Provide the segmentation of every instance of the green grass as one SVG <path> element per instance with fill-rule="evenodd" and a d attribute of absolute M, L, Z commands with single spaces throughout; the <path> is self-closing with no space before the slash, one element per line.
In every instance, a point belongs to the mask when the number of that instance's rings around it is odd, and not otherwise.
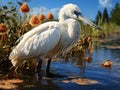
<path fill-rule="evenodd" d="M 94 37 L 100 37 L 104 38 L 115 35 L 119 35 L 120 33 L 120 26 L 115 24 L 116 23 L 108 22 L 110 23 L 105 23 L 101 25 L 97 25 L 103 30 L 101 31 L 97 30 L 88 25 L 81 24 L 82 34 L 87 35 L 92 35 Z"/>

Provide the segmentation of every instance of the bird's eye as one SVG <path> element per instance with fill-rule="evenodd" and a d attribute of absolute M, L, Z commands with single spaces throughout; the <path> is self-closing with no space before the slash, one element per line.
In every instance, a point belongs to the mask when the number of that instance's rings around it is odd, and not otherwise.
<path fill-rule="evenodd" d="M 78 16 L 79 15 L 81 15 L 81 13 L 75 10 L 74 13 L 75 14 Z"/>
<path fill-rule="evenodd" d="M 74 14 L 77 14 L 79 12 L 75 11 L 74 10 Z"/>

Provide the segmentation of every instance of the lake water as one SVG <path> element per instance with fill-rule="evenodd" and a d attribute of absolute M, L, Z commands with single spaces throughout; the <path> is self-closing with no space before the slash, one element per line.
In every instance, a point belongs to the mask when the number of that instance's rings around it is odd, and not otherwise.
<path fill-rule="evenodd" d="M 88 64 L 85 70 L 84 77 L 85 78 L 97 81 L 98 83 L 95 84 L 81 85 L 71 82 L 62 82 L 63 80 L 67 80 L 69 81 L 73 78 L 67 78 L 70 77 L 77 78 L 81 77 L 80 71 L 81 69 L 74 64 L 72 63 L 56 62 L 52 62 L 51 69 L 52 72 L 57 73 L 61 75 L 61 77 L 57 77 L 52 79 L 42 80 L 37 80 L 33 77 L 27 77 L 26 75 L 26 80 L 24 84 L 20 86 L 20 90 L 120 90 L 120 49 L 109 49 L 102 47 L 105 45 L 120 45 L 120 38 L 117 39 L 108 41 L 109 42 L 104 42 L 102 43 L 98 42 L 94 42 L 94 46 L 93 59 L 92 63 Z M 108 69 L 101 67 L 101 64 L 108 59 L 113 62 L 112 67 L 111 69 Z"/>

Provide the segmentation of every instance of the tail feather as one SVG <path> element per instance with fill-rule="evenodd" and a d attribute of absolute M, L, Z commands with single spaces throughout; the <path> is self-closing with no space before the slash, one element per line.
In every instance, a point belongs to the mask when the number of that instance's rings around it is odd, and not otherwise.
<path fill-rule="evenodd" d="M 11 62 L 14 67 L 17 67 L 17 60 L 12 59 Z"/>
<path fill-rule="evenodd" d="M 14 55 L 13 51 L 12 51 L 9 56 L 9 60 L 12 60 Z"/>
<path fill-rule="evenodd" d="M 10 53 L 9 58 L 9 60 L 15 59 L 13 60 L 17 59 L 18 55 L 18 51 L 16 49 L 12 49 L 14 50 Z"/>
<path fill-rule="evenodd" d="M 23 60 L 21 60 L 18 58 L 17 51 L 15 49 L 10 53 L 9 57 L 9 61 L 10 59 L 12 64 L 14 67 L 21 67 Z"/>
<path fill-rule="evenodd" d="M 16 60 L 12 59 L 11 62 L 14 67 L 19 67 L 20 68 L 23 64 L 23 60 Z"/>

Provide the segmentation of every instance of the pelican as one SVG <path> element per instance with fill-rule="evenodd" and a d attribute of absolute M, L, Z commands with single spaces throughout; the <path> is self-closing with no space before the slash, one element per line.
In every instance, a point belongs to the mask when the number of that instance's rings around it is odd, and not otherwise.
<path fill-rule="evenodd" d="M 37 70 L 38 68 L 37 74 L 38 72 L 38 77 L 42 77 L 41 76 L 40 70 L 42 62 L 45 58 L 49 58 L 48 63 L 46 70 L 47 75 L 49 76 L 50 72 L 49 73 L 51 58 L 60 52 L 62 52 L 69 48 L 77 42 L 80 37 L 81 30 L 78 19 L 79 20 L 81 20 L 92 26 L 97 30 L 101 30 L 101 29 L 88 19 L 84 17 L 80 11 L 79 7 L 77 5 L 73 4 L 72 3 L 64 5 L 60 10 L 59 15 L 59 21 L 52 21 L 44 23 L 34 28 L 23 35 L 18 39 L 19 43 L 17 45 L 12 51 L 9 56 L 9 58 L 11 61 L 11 62 L 15 68 L 20 68 L 24 60 L 28 60 L 34 58 L 38 59 L 38 65 Z"/>

